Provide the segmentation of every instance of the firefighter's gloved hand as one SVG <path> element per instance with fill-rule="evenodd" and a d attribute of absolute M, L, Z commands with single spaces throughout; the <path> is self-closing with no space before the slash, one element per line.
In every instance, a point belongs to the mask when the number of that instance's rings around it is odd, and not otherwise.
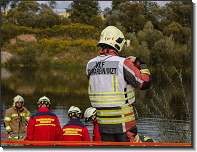
<path fill-rule="evenodd" d="M 139 68 L 141 64 L 145 64 L 145 62 L 142 58 L 138 57 L 135 58 L 137 59 L 133 62 L 136 64 L 137 68 Z"/>
<path fill-rule="evenodd" d="M 136 59 L 137 58 L 133 56 L 130 56 L 126 58 L 128 59 L 134 63 Z"/>

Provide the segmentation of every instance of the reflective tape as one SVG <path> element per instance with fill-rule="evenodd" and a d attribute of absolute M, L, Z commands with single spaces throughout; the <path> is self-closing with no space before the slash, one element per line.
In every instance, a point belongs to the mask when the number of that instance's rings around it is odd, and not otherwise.
<path fill-rule="evenodd" d="M 148 69 L 142 69 L 139 71 L 143 74 L 149 74 L 150 76 L 150 73 Z"/>
<path fill-rule="evenodd" d="M 12 114 L 11 117 L 13 117 L 17 116 L 18 118 L 18 114 Z"/>
<path fill-rule="evenodd" d="M 11 117 L 6 117 L 5 116 L 4 121 L 11 121 Z"/>
<path fill-rule="evenodd" d="M 26 117 L 27 120 L 31 119 L 29 118 L 31 117 Z"/>
<path fill-rule="evenodd" d="M 12 127 L 8 126 L 4 128 L 7 130 L 12 129 L 10 128 Z"/>
<path fill-rule="evenodd" d="M 20 116 L 26 116 L 26 113 L 20 113 Z"/>
<path fill-rule="evenodd" d="M 56 124 L 39 124 L 34 126 L 38 126 L 47 125 L 56 126 Z"/>
<path fill-rule="evenodd" d="M 117 118 L 108 118 L 110 117 L 106 118 L 102 118 L 98 117 L 98 123 L 103 124 L 117 124 L 126 122 L 135 120 L 134 113 L 133 115 L 125 117 Z"/>
<path fill-rule="evenodd" d="M 63 135 L 78 135 L 83 136 L 80 134 L 68 134 L 64 133 Z"/>

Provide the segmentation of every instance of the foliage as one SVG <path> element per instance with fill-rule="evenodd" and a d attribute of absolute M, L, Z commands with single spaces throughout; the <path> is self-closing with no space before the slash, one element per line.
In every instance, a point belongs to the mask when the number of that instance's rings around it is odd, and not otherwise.
<path fill-rule="evenodd" d="M 88 25 L 90 25 L 89 23 L 91 18 L 94 17 L 96 17 L 101 12 L 100 7 L 98 1 L 73 1 L 70 5 L 70 15 L 69 17 L 73 23 L 80 23 Z"/>
<path fill-rule="evenodd" d="M 3 46 L 9 39 L 14 38 L 19 35 L 22 34 L 34 34 L 38 37 L 43 38 L 47 38 L 57 36 L 64 36 L 65 34 L 68 36 L 69 36 L 74 39 L 85 38 L 85 39 L 94 38 L 96 35 L 97 30 L 96 28 L 92 26 L 88 26 L 84 25 L 77 23 L 79 24 L 65 25 L 56 25 L 51 28 L 47 28 L 43 29 L 35 28 L 20 26 L 15 26 L 11 24 L 9 24 L 1 26 L 1 39 L 2 37 L 1 45 Z"/>
<path fill-rule="evenodd" d="M 174 112 L 172 108 L 174 103 L 173 95 L 170 99 L 166 94 L 167 94 L 165 90 L 162 90 L 162 94 L 160 97 L 158 94 L 158 90 L 155 89 L 152 85 L 151 90 L 153 94 L 153 98 L 151 101 L 151 105 L 149 106 L 145 105 L 142 101 L 139 101 L 142 106 L 143 107 L 149 112 L 156 121 L 158 125 L 157 125 L 160 130 L 161 130 L 163 142 L 168 143 L 191 143 L 191 105 L 190 101 L 187 96 L 185 88 L 183 84 L 183 79 L 182 70 L 177 70 L 175 67 L 176 80 L 178 77 L 178 84 L 177 82 L 175 86 L 175 83 L 166 71 L 165 66 L 161 66 L 162 71 L 162 74 L 166 76 L 165 77 L 167 81 L 172 88 L 172 92 L 174 96 L 175 96 L 180 100 L 179 105 L 179 107 L 185 107 L 180 109 L 181 117 L 180 119 L 185 121 L 185 123 L 182 121 L 182 125 L 180 122 L 178 125 L 175 116 L 179 114 Z M 173 133 L 176 133 L 176 137 L 178 136 L 178 138 L 173 137 Z M 186 122 L 188 124 L 186 129 L 184 128 Z M 169 132 L 167 128 L 171 128 Z M 166 123 L 167 127 L 165 125 Z"/>
<path fill-rule="evenodd" d="M 151 21 L 147 21 L 147 22 L 144 27 L 142 32 L 141 30 L 136 34 L 138 35 L 138 39 L 140 43 L 145 42 L 148 44 L 148 48 L 150 49 L 154 46 L 155 42 L 161 39 L 162 37 L 163 39 L 163 36 L 161 32 L 160 31 L 153 28 L 153 23 L 152 25 Z"/>

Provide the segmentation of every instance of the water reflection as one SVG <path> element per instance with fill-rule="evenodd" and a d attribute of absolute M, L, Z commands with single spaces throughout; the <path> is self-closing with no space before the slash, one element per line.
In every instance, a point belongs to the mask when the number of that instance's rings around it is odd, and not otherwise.
<path fill-rule="evenodd" d="M 5 69 L 1 69 L 1 77 L 1 106 L 3 111 L 3 115 L 1 118 L 1 123 L 2 133 L 6 133 L 3 123 L 4 114 L 7 109 L 12 106 L 13 98 L 18 94 L 22 95 L 25 100 L 25 106 L 32 114 L 36 113 L 38 109 L 36 104 L 38 100 L 41 96 L 47 96 L 51 100 L 52 104 L 50 111 L 54 113 L 58 116 L 60 123 L 62 128 L 69 120 L 67 113 L 68 109 L 73 105 L 78 107 L 84 112 L 87 108 L 91 106 L 87 92 L 88 81 L 84 69 L 65 69 L 65 71 L 59 70 L 44 70 L 40 69 L 34 70 L 22 69 L 18 69 L 10 71 Z M 139 115 L 139 119 L 137 121 L 138 132 L 142 135 L 148 136 L 152 138 L 157 142 L 162 142 L 171 141 L 167 135 L 167 134 L 171 134 L 175 140 L 181 138 L 186 138 L 191 142 L 191 135 L 190 131 L 191 127 L 187 121 L 180 122 L 179 120 L 182 120 L 184 113 L 184 108 L 178 97 L 172 92 L 173 88 L 168 84 L 167 80 L 159 76 L 154 75 L 153 80 L 153 85 L 158 96 L 163 97 L 163 90 L 165 90 L 166 98 L 169 102 L 169 106 L 172 111 L 176 114 L 174 118 L 178 119 L 174 122 L 176 126 L 184 127 L 185 132 L 177 132 L 173 127 L 169 125 L 169 121 L 165 119 L 157 119 L 160 121 L 158 122 L 147 110 L 140 105 L 139 101 L 142 101 L 147 107 L 151 107 L 151 100 L 153 100 L 153 92 L 151 89 L 143 91 L 136 90 L 136 101 L 135 106 L 137 110 Z M 186 95 L 191 102 L 191 83 L 189 77 L 185 76 L 186 77 L 184 85 L 186 89 Z M 92 140 L 93 125 L 89 123 L 85 123 L 82 117 L 82 121 L 88 128 Z M 158 126 L 159 122 L 163 125 L 165 129 L 161 128 Z M 156 110 L 152 112 L 158 114 Z M 177 81 L 175 76 L 175 82 Z M 163 110 L 162 113 L 166 113 Z"/>

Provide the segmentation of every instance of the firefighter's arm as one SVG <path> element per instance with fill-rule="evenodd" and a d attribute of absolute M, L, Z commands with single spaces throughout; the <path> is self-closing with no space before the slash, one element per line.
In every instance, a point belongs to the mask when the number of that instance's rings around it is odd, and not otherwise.
<path fill-rule="evenodd" d="M 26 117 L 25 118 L 26 126 L 28 123 L 31 115 L 29 111 L 27 110 Z"/>
<path fill-rule="evenodd" d="M 62 141 L 63 139 L 63 132 L 62 132 L 60 124 L 58 118 L 56 118 L 56 141 Z"/>
<path fill-rule="evenodd" d="M 14 133 L 10 125 L 11 119 L 11 112 L 10 114 L 9 110 L 6 110 L 5 114 L 4 123 L 5 128 L 8 134 L 13 134 Z"/>
<path fill-rule="evenodd" d="M 31 141 L 33 140 L 34 136 L 34 134 L 35 126 L 32 118 L 30 118 L 27 126 L 27 135 L 26 140 Z"/>
<path fill-rule="evenodd" d="M 86 126 L 83 128 L 82 136 L 82 140 L 85 141 L 90 141 L 90 138 L 88 130 Z"/>
<path fill-rule="evenodd" d="M 127 83 L 132 85 L 134 87 L 138 89 L 143 90 L 148 89 L 151 85 L 151 78 L 149 70 L 148 70 L 146 65 L 143 59 L 137 57 L 134 62 L 134 63 L 132 62 L 133 60 L 126 59 L 124 62 L 123 67 L 124 78 Z M 135 64 L 136 66 L 133 65 Z"/>
<path fill-rule="evenodd" d="M 98 125 L 97 123 L 94 127 L 93 134 L 93 141 L 100 141 L 100 134 L 98 129 Z"/>

